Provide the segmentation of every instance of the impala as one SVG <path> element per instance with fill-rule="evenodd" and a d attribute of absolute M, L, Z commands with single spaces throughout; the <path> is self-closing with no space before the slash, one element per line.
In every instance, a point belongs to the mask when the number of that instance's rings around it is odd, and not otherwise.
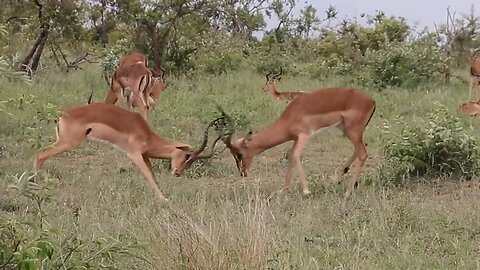
<path fill-rule="evenodd" d="M 34 169 L 39 170 L 47 159 L 63 152 L 73 150 L 86 140 L 98 141 L 108 143 L 125 152 L 130 160 L 138 167 L 156 193 L 160 198 L 165 199 L 153 175 L 150 159 L 171 159 L 172 174 L 178 176 L 196 160 L 210 158 L 213 154 L 214 147 L 219 138 L 212 144 L 212 152 L 208 155 L 200 155 L 206 146 L 208 139 L 208 130 L 218 119 L 213 121 L 207 126 L 201 146 L 196 151 L 189 145 L 182 142 L 165 139 L 153 132 L 146 121 L 138 114 L 110 104 L 94 103 L 66 109 L 58 119 L 56 127 L 57 141 L 48 149 L 37 153 L 34 164 Z"/>
<path fill-rule="evenodd" d="M 354 152 L 341 169 L 336 173 L 335 180 L 340 183 L 343 175 L 347 173 L 352 163 L 357 159 L 356 171 L 346 190 L 345 196 L 349 197 L 358 184 L 358 180 L 367 157 L 367 153 L 363 139 L 364 131 L 375 111 L 375 101 L 369 96 L 359 90 L 352 88 L 328 88 L 319 90 L 297 97 L 290 102 L 277 120 L 267 127 L 254 134 L 249 133 L 249 136 L 232 141 L 232 134 L 222 135 L 222 139 L 234 157 L 236 164 L 241 176 L 246 176 L 254 157 L 266 150 L 291 140 L 295 141 L 289 153 L 288 165 L 282 191 L 286 192 L 290 189 L 292 170 L 295 165 L 299 177 L 302 195 L 309 195 L 310 193 L 301 162 L 301 155 L 309 140 L 314 134 L 331 127 L 338 127 L 350 139 L 354 147 Z"/>
<path fill-rule="evenodd" d="M 480 115 L 480 103 L 479 105 L 480 99 L 479 101 L 473 102 L 465 102 L 460 104 L 459 107 L 460 111 L 470 116 L 475 116 Z"/>
<path fill-rule="evenodd" d="M 143 54 L 139 53 L 132 53 L 132 54 L 121 57 L 119 61 L 119 67 L 130 65 L 138 63 L 143 63 L 147 68 L 148 66 L 148 61 L 147 57 Z"/>
<path fill-rule="evenodd" d="M 474 95 L 475 100 L 479 100 L 480 98 L 480 60 L 476 55 L 480 50 L 480 49 L 478 49 L 471 55 L 470 60 L 470 97 L 471 99 Z"/>
<path fill-rule="evenodd" d="M 302 91 L 296 92 L 279 92 L 276 87 L 276 82 L 281 80 L 280 74 L 281 76 L 282 74 L 282 68 L 280 68 L 280 72 L 277 74 L 273 74 L 273 72 L 268 73 L 266 76 L 266 82 L 262 90 L 270 93 L 271 96 L 276 100 L 283 100 L 290 101 L 297 97 L 306 94 Z"/>
<path fill-rule="evenodd" d="M 160 79 L 154 78 L 152 72 L 142 63 L 136 63 L 127 66 L 119 67 L 112 76 L 109 90 L 105 99 L 105 103 L 110 104 L 115 104 L 120 99 L 122 105 L 125 106 L 125 98 L 126 100 L 127 108 L 130 109 L 134 107 L 139 107 L 142 113 L 143 119 L 148 120 L 148 111 L 152 103 L 154 103 L 154 97 L 158 99 L 159 93 L 165 89 L 165 85 L 163 79 L 163 73 Z"/>
<path fill-rule="evenodd" d="M 134 64 L 141 63 L 143 63 L 148 69 L 148 59 L 144 54 L 138 53 L 132 53 L 132 54 L 121 57 L 119 61 L 119 66 L 117 67 L 122 67 Z M 162 77 L 163 81 L 164 79 L 164 74 L 165 70 L 164 69 L 160 67 L 162 73 L 159 73 L 152 69 L 150 69 L 154 77 Z"/>
<path fill-rule="evenodd" d="M 165 89 L 165 70 L 161 68 L 161 73 L 155 72 L 147 67 L 148 61 L 145 55 L 138 53 L 133 54 L 122 57 L 119 62 L 119 66 L 112 76 L 110 82 L 110 87 L 104 102 L 108 104 L 114 104 L 120 99 L 122 105 L 125 105 L 125 99 L 127 99 L 126 107 L 130 109 L 135 107 L 139 107 L 145 120 L 148 118 L 148 111 Z"/>

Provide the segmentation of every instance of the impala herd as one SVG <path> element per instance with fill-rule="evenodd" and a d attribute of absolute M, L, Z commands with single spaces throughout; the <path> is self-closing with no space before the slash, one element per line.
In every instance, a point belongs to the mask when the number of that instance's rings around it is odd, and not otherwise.
<path fill-rule="evenodd" d="M 288 163 L 282 191 L 286 192 L 290 189 L 293 167 L 297 170 L 302 195 L 307 196 L 310 192 L 301 161 L 302 152 L 313 135 L 332 127 L 340 129 L 353 145 L 353 153 L 335 173 L 334 182 L 339 183 L 352 165 L 356 161 L 355 173 L 347 186 L 345 197 L 350 197 L 358 182 L 368 155 L 363 138 L 363 134 L 375 111 L 376 106 L 374 99 L 358 89 L 350 88 L 332 88 L 320 89 L 307 92 L 279 92 L 275 84 L 281 79 L 282 69 L 275 75 L 272 71 L 266 75 L 266 82 L 262 90 L 269 93 L 274 100 L 284 100 L 289 103 L 278 118 L 269 125 L 254 134 L 250 133 L 244 137 L 233 139 L 233 132 L 220 134 L 211 145 L 211 153 L 202 155 L 208 143 L 209 129 L 229 117 L 225 115 L 214 120 L 205 128 L 202 144 L 196 149 L 185 143 L 164 138 L 153 131 L 148 122 L 148 112 L 166 88 L 165 72 L 162 68 L 159 74 L 149 68 L 147 57 L 139 52 L 121 58 L 118 67 L 111 77 L 109 83 L 109 89 L 103 103 L 91 103 L 67 109 L 56 119 L 56 130 L 57 140 L 50 148 L 40 152 L 35 157 L 34 167 L 37 171 L 48 158 L 75 148 L 85 141 L 90 140 L 108 143 L 126 153 L 128 158 L 139 168 L 159 198 L 167 200 L 157 183 L 152 171 L 150 159 L 171 159 L 172 174 L 179 177 L 195 160 L 211 158 L 214 154 L 216 144 L 221 140 L 231 152 L 241 176 L 246 176 L 255 156 L 271 148 L 289 141 L 294 141 L 288 156 Z M 470 91 L 472 96 L 474 90 L 478 101 L 480 92 L 480 59 L 473 55 L 470 62 Z M 480 102 L 468 102 L 460 105 L 461 110 L 471 115 L 480 114 Z M 135 107 L 139 107 L 141 115 L 130 110 Z M 121 108 L 114 105 L 119 99 Z"/>

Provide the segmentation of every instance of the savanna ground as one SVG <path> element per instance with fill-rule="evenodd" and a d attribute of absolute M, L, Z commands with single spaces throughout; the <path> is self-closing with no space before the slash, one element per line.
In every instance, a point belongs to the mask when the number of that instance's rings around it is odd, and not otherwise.
<path fill-rule="evenodd" d="M 304 152 L 303 161 L 312 193 L 308 199 L 301 199 L 296 178 L 290 193 L 267 198 L 281 188 L 286 168 L 285 154 L 291 142 L 271 149 L 258 156 L 247 178 L 239 177 L 232 157 L 226 150 L 210 161 L 193 166 L 183 177 L 172 177 L 165 161 L 154 162 L 154 173 L 170 201 L 167 205 L 156 199 L 143 176 L 124 154 L 106 145 L 88 143 L 71 152 L 48 160 L 35 179 L 40 185 L 47 179 L 52 183 L 51 196 L 42 205 L 45 228 L 56 228 L 59 242 L 72 232 L 83 241 L 99 239 L 123 245 L 140 245 L 127 255 L 116 257 L 113 266 L 118 269 L 480 269 L 480 191 L 477 178 L 467 182 L 454 179 L 428 179 L 401 187 L 386 186 L 376 172 L 382 163 L 381 128 L 385 120 L 393 121 L 400 114 L 409 124 L 418 121 L 439 104 L 445 104 L 451 113 L 463 118 L 465 129 L 480 138 L 478 121 L 460 115 L 456 107 L 468 97 L 468 86 L 461 83 L 444 84 L 433 82 L 418 89 L 364 90 L 376 99 L 377 110 L 365 133 L 369 154 L 363 181 L 350 200 L 343 199 L 344 185 L 330 186 L 331 177 L 353 150 L 349 141 L 334 130 L 315 135 Z M 98 69 L 91 67 L 86 70 L 62 75 L 52 73 L 39 76 L 32 85 L 5 81 L 1 82 L 1 100 L 7 100 L 5 112 L 0 112 L 0 213 L 3 218 L 21 220 L 37 219 L 36 203 L 7 187 L 25 171 L 31 173 L 33 154 L 55 140 L 54 123 L 49 103 L 62 108 L 82 104 L 93 88 L 95 101 L 102 101 L 107 89 Z M 167 78 L 167 87 L 151 116 L 152 128 L 163 136 L 196 145 L 200 143 L 204 127 L 216 114 L 214 101 L 222 105 L 226 111 L 242 118 L 255 131 L 272 122 L 287 104 L 273 101 L 261 90 L 265 77 L 253 73 L 242 72 L 219 76 L 200 76 L 196 78 Z M 332 86 L 344 86 L 342 78 L 315 80 L 305 77 L 285 75 L 279 85 L 282 90 L 309 90 Z"/>

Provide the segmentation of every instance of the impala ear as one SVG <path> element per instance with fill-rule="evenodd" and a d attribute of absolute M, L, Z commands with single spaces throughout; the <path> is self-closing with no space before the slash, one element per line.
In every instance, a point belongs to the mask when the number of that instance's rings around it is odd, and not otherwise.
<path fill-rule="evenodd" d="M 153 104 L 154 106 L 155 102 L 154 99 L 150 96 L 148 96 L 148 104 Z"/>
<path fill-rule="evenodd" d="M 248 131 L 250 132 L 246 135 L 245 139 L 248 141 L 252 140 L 253 131 L 252 133 L 252 131 Z"/>

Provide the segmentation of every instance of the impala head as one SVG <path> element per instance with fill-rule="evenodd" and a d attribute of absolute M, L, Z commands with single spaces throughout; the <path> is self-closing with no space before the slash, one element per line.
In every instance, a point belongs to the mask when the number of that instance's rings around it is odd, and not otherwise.
<path fill-rule="evenodd" d="M 184 170 L 190 167 L 195 161 L 203 159 L 208 159 L 214 156 L 215 152 L 214 152 L 216 144 L 220 139 L 222 137 L 218 136 L 212 144 L 210 153 L 202 155 L 202 153 L 205 149 L 207 145 L 208 141 L 208 131 L 211 126 L 217 121 L 223 117 L 214 120 L 208 125 L 204 133 L 203 142 L 197 150 L 193 149 L 190 145 L 186 145 L 176 146 L 176 151 L 173 152 L 171 158 L 172 174 L 176 176 L 180 176 Z"/>
<path fill-rule="evenodd" d="M 480 49 L 476 49 L 470 56 L 471 60 L 473 60 L 473 61 L 479 57 L 477 55 L 480 51 Z"/>
<path fill-rule="evenodd" d="M 264 91 L 270 91 L 275 90 L 275 84 L 276 82 L 281 80 L 280 74 L 281 76 L 283 72 L 283 70 L 281 66 L 280 68 L 280 72 L 277 74 L 273 74 L 273 71 L 269 72 L 266 76 L 266 82 L 262 89 Z"/>
<path fill-rule="evenodd" d="M 162 92 L 165 91 L 166 87 L 165 76 L 165 71 L 164 69 L 160 67 L 161 72 L 156 72 L 152 70 L 151 70 L 154 77 L 153 76 L 154 79 L 152 84 L 152 88 L 148 99 L 148 105 L 155 105 L 155 101 L 158 100 L 159 97 Z"/>
<path fill-rule="evenodd" d="M 250 167 L 252 163 L 254 155 L 252 151 L 250 151 L 250 144 L 252 133 L 253 132 L 249 132 L 247 136 L 243 138 L 240 138 L 234 141 L 233 142 L 231 138 L 232 134 L 222 135 L 222 139 L 227 147 L 230 151 L 235 160 L 237 168 L 239 171 L 241 176 L 247 176 L 247 171 Z"/>

